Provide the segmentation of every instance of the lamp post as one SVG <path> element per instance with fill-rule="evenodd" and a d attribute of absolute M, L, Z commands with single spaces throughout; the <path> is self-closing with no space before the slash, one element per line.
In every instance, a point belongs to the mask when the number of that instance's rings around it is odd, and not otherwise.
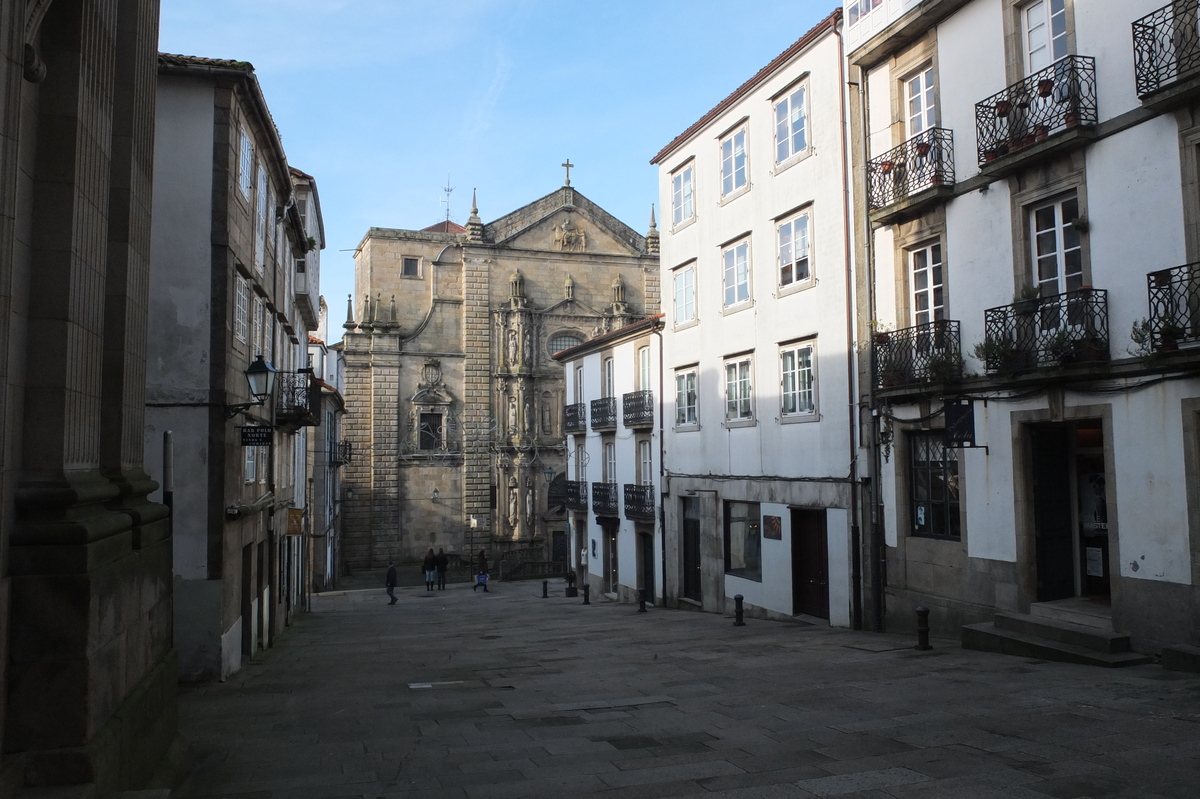
<path fill-rule="evenodd" d="M 231 419 L 238 414 L 255 407 L 263 405 L 274 393 L 276 378 L 278 370 L 265 361 L 262 355 L 258 355 L 255 360 L 244 372 L 251 394 L 255 401 L 230 405 L 225 405 L 225 419 Z"/>

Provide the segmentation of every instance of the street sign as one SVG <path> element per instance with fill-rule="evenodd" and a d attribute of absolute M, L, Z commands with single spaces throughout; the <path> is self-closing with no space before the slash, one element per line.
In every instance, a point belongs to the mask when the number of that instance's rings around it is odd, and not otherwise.
<path fill-rule="evenodd" d="M 273 427 L 266 425 L 251 425 L 249 426 L 239 426 L 241 446 L 245 447 L 254 446 L 271 446 L 273 437 Z"/>

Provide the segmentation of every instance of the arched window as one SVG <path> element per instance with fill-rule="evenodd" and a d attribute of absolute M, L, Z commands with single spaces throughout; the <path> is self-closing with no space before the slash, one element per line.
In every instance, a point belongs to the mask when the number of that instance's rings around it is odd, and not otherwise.
<path fill-rule="evenodd" d="M 548 346 L 549 353 L 552 355 L 556 353 L 579 345 L 583 343 L 583 339 L 578 335 L 571 333 L 559 333 L 551 337 Z"/>

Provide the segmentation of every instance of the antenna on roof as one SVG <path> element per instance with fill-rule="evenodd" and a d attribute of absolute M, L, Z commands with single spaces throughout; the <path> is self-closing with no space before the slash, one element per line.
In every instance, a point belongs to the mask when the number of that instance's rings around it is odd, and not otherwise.
<path fill-rule="evenodd" d="M 444 199 L 441 201 L 446 205 L 445 218 L 447 222 L 451 222 L 451 217 L 450 196 L 454 189 L 454 187 L 450 186 L 450 172 L 448 172 L 446 184 L 443 188 L 445 195 Z"/>

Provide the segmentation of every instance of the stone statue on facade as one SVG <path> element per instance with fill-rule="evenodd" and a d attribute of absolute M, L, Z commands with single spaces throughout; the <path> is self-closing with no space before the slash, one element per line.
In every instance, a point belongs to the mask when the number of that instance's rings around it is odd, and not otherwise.
<path fill-rule="evenodd" d="M 569 252 L 584 252 L 586 248 L 586 233 L 582 230 L 575 227 L 568 218 L 554 228 L 554 241 L 560 251 Z"/>

